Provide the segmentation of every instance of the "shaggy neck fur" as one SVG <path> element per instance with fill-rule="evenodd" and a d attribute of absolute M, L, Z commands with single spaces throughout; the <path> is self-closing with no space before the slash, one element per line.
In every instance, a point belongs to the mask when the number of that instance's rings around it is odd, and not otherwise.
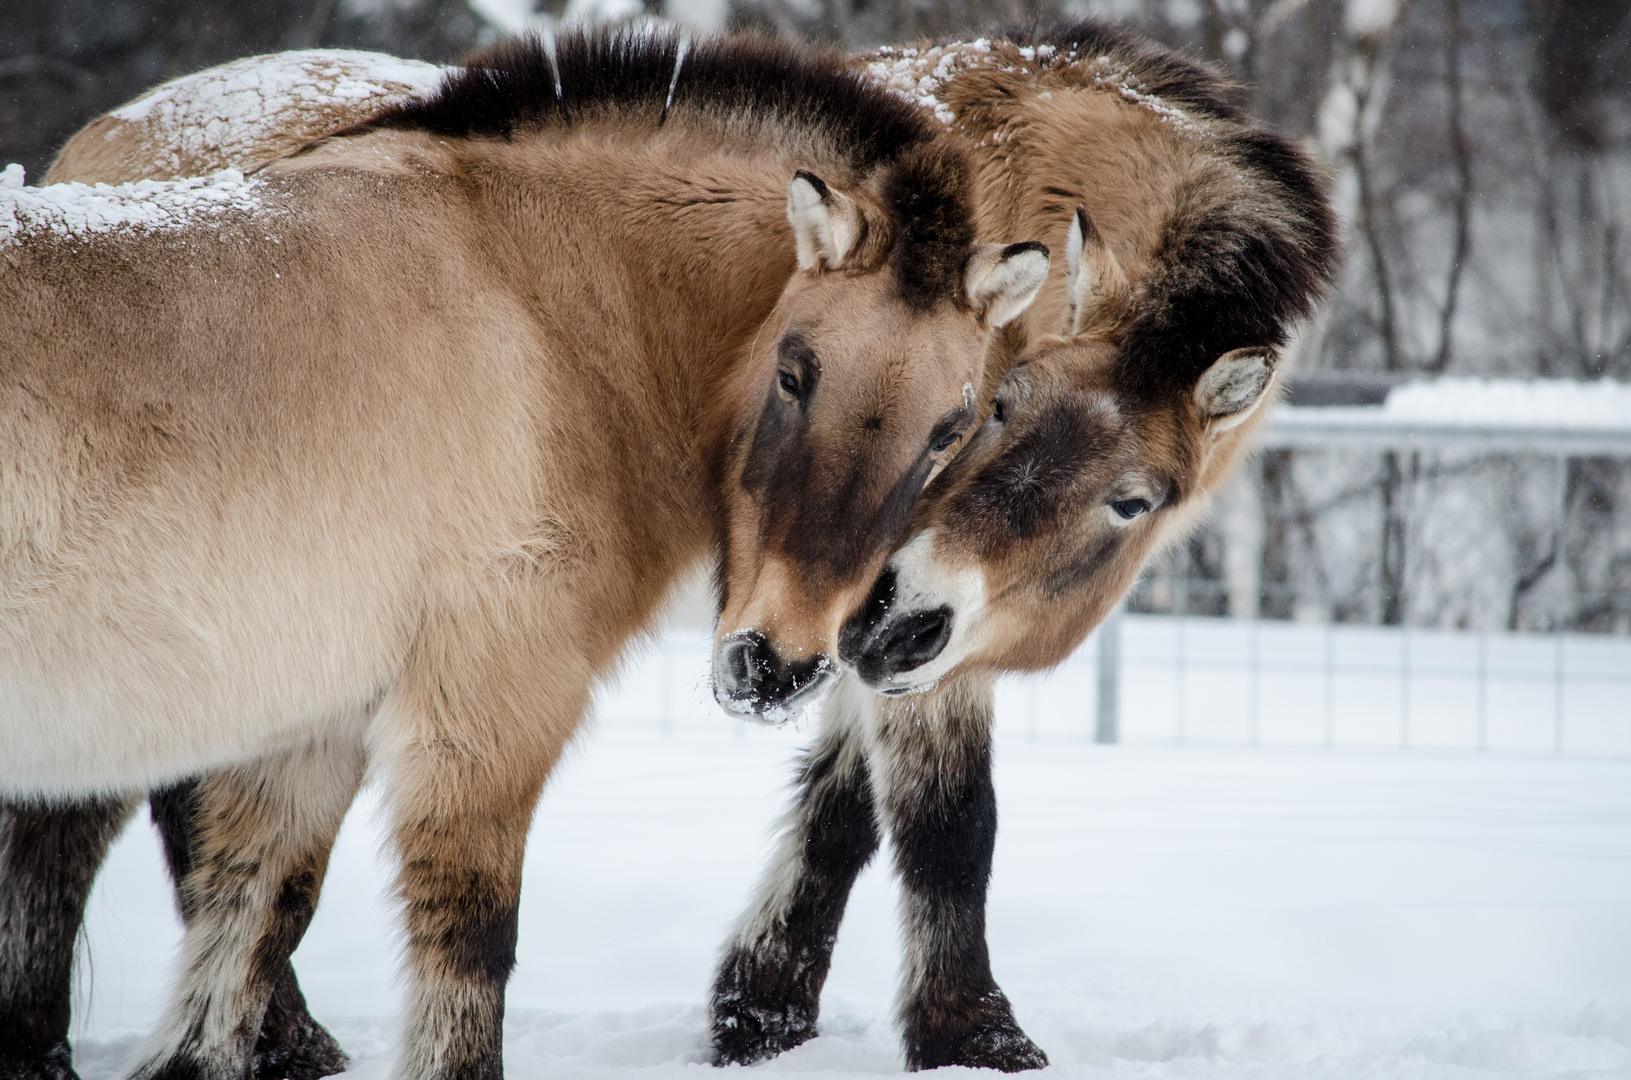
<path fill-rule="evenodd" d="M 881 50 L 859 61 L 873 79 L 930 88 L 955 117 L 950 126 L 974 162 L 980 230 L 1038 236 L 1059 252 L 1075 208 L 1083 206 L 1135 285 L 1131 316 L 1119 328 L 1118 389 L 1162 402 L 1186 391 L 1213 360 L 1234 348 L 1280 346 L 1330 289 L 1340 264 L 1339 231 L 1317 166 L 1290 142 L 1252 123 L 1231 100 L 1236 89 L 1211 68 L 1155 47 L 1134 33 L 1097 20 L 1004 27 L 989 42 Z M 1039 299 L 1005 336 L 1009 349 L 986 367 L 991 387 L 1033 336 L 1060 332 L 1066 301 L 1062 258 Z"/>

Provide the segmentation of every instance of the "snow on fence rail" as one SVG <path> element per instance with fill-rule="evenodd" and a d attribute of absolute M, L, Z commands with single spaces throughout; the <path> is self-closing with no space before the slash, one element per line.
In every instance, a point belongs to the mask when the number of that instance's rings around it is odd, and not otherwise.
<path fill-rule="evenodd" d="M 1631 597 L 1623 577 L 1631 546 L 1631 385 L 1605 381 L 1459 379 L 1404 383 L 1325 375 L 1292 383 L 1289 406 L 1275 411 L 1263 435 L 1264 453 L 1217 498 L 1212 519 L 1201 532 L 1154 559 L 1130 606 L 1138 612 L 1539 630 L 1564 629 L 1631 633 Z"/>
<path fill-rule="evenodd" d="M 1096 659 L 1099 741 L 1157 736 L 1181 742 L 1191 738 L 1301 743 L 1569 750 L 1631 754 L 1631 639 L 1603 635 L 1446 632 L 1408 627 L 1238 621 L 1245 630 L 1220 630 L 1229 620 L 1185 618 L 1180 614 L 1124 632 L 1114 616 L 1099 637 Z M 1327 379 L 1292 387 L 1292 402 L 1272 416 L 1261 441 L 1265 450 L 1446 452 L 1552 458 L 1557 495 L 1553 550 L 1562 550 L 1568 525 L 1568 461 L 1582 457 L 1631 458 L 1631 385 L 1607 381 L 1442 379 L 1389 385 Z M 1170 698 L 1169 719 L 1150 726 L 1151 710 L 1121 718 L 1126 695 L 1118 682 L 1142 681 L 1144 694 Z M 1153 662 L 1137 641 L 1164 625 L 1177 642 Z M 1189 626 L 1207 644 L 1197 650 L 1184 644 Z M 1182 592 L 1192 596 L 1196 583 L 1184 582 Z"/>
<path fill-rule="evenodd" d="M 1367 403 L 1295 405 L 1278 409 L 1266 426 L 1261 445 L 1270 449 L 1334 449 L 1339 448 L 1484 450 L 1500 453 L 1537 453 L 1564 456 L 1631 456 L 1631 385 L 1607 381 L 1484 379 L 1448 378 L 1377 387 Z M 1291 396 L 1294 403 L 1334 391 L 1366 403 L 1365 385 L 1325 379 L 1294 385 Z"/>

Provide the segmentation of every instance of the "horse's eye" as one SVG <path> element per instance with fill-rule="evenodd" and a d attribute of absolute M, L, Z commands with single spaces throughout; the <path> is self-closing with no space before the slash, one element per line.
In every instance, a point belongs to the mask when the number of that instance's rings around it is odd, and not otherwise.
<path fill-rule="evenodd" d="M 798 397 L 799 386 L 798 379 L 792 372 L 782 371 L 779 375 L 779 388 L 788 395 L 794 397 Z"/>
<path fill-rule="evenodd" d="M 1131 520 L 1147 512 L 1151 509 L 1150 501 L 1140 498 L 1112 501 L 1110 505 L 1121 518 Z"/>
<path fill-rule="evenodd" d="M 1001 423 L 1005 421 L 1005 410 L 1001 399 L 994 398 L 992 402 L 993 410 L 990 417 L 997 422 Z"/>
<path fill-rule="evenodd" d="M 960 433 L 956 432 L 952 432 L 943 436 L 934 442 L 931 448 L 933 453 L 940 453 L 951 447 L 960 437 Z"/>

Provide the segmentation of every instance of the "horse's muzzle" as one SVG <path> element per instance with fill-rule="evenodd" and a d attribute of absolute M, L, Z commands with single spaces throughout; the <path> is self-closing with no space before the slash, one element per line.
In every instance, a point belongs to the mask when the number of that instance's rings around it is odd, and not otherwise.
<path fill-rule="evenodd" d="M 839 659 L 869 686 L 878 690 L 893 689 L 903 676 L 931 662 L 941 654 L 950 640 L 955 614 L 948 605 L 902 613 L 893 611 L 886 605 L 870 604 L 846 623 L 839 636 Z"/>
<path fill-rule="evenodd" d="M 750 630 L 732 633 L 716 646 L 714 665 L 714 688 L 716 700 L 728 711 L 773 723 L 783 723 L 812 700 L 833 673 L 831 661 L 824 653 L 797 660 L 787 660 L 780 656 L 760 631 Z"/>

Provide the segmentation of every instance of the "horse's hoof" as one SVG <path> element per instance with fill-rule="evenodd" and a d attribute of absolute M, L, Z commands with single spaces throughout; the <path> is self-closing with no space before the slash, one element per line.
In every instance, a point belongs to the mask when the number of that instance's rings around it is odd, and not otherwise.
<path fill-rule="evenodd" d="M 257 1046 L 253 1066 L 254 1080 L 314 1080 L 344 1072 L 349 1065 L 349 1058 L 327 1030 L 313 1022 L 310 1035 L 295 1045 Z"/>
<path fill-rule="evenodd" d="M 993 1028 L 977 1032 L 965 1040 L 954 1055 L 954 1060 L 946 1063 L 976 1068 L 987 1068 L 1011 1073 L 1045 1068 L 1049 1064 L 1046 1054 L 1016 1025 L 1010 1023 L 1006 1028 Z"/>
<path fill-rule="evenodd" d="M 716 1066 L 753 1064 L 792 1049 L 815 1037 L 817 1033 L 813 1023 L 806 1024 L 795 1018 L 761 1012 L 716 1018 L 712 1030 L 712 1063 Z"/>
<path fill-rule="evenodd" d="M 786 980 L 769 977 L 771 973 L 747 950 L 734 950 L 721 965 L 710 999 L 711 1061 L 716 1066 L 753 1064 L 791 1049 L 815 1037 L 819 1001 L 786 986 Z"/>
<path fill-rule="evenodd" d="M 253 1056 L 253 1080 L 315 1080 L 342 1072 L 349 1066 L 349 1059 L 332 1035 L 311 1016 L 291 965 L 285 963 L 263 1017 Z"/>
<path fill-rule="evenodd" d="M 79 1080 L 72 1066 L 71 1050 L 64 1040 L 44 1050 L 32 1050 L 28 1052 L 8 1052 L 8 1048 L 0 1046 L 0 1080 Z"/>
<path fill-rule="evenodd" d="M 993 990 L 972 1010 L 946 1010 L 940 1013 L 942 1023 L 932 1028 L 907 1017 L 907 1068 L 914 1071 L 950 1066 L 993 1069 L 1010 1073 L 1045 1068 L 1049 1063 L 1046 1055 L 1019 1027 L 1012 1014 L 1011 1006 L 1000 990 Z"/>

